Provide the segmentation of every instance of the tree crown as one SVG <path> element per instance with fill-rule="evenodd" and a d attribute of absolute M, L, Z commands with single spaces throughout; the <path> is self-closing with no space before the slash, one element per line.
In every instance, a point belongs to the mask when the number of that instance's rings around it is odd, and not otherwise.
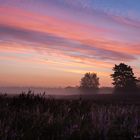
<path fill-rule="evenodd" d="M 115 65 L 115 67 L 113 67 L 113 70 L 114 72 L 115 73 L 111 74 L 111 78 L 112 78 L 114 82 L 112 83 L 115 87 L 116 89 L 120 89 L 127 90 L 136 89 L 137 81 L 136 77 L 134 76 L 133 69 L 129 66 L 123 63 L 118 64 L 120 65 Z"/>
<path fill-rule="evenodd" d="M 98 89 L 99 87 L 99 78 L 98 78 L 96 73 L 89 73 L 91 72 L 87 73 L 84 75 L 85 76 L 81 78 L 80 84 L 80 88 L 87 89 Z"/>

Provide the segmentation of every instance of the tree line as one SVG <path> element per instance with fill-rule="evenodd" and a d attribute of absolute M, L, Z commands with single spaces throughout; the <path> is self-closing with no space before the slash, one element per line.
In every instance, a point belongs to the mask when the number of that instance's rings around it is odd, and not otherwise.
<path fill-rule="evenodd" d="M 123 63 L 118 64 L 120 65 L 115 65 L 112 70 L 113 70 L 113 74 L 110 75 L 113 81 L 113 83 L 112 83 L 114 87 L 115 91 L 125 91 L 129 92 L 138 90 L 140 87 L 140 78 L 136 78 L 134 74 L 133 69 L 129 66 Z M 100 83 L 99 82 L 99 78 L 96 73 L 91 73 L 89 72 L 85 74 L 84 77 L 81 78 L 80 84 L 80 88 L 83 89 L 91 89 L 98 90 L 99 88 Z"/>

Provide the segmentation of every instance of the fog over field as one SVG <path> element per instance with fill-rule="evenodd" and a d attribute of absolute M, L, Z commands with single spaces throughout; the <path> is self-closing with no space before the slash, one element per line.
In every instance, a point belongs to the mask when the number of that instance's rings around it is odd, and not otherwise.
<path fill-rule="evenodd" d="M 93 94 L 95 92 L 90 91 L 90 93 L 84 92 L 83 92 L 77 88 L 35 88 L 31 87 L 33 88 L 25 87 L 0 87 L 0 93 L 6 93 L 10 95 L 17 94 L 19 94 L 23 92 L 28 92 L 30 90 L 34 92 L 35 94 L 44 93 L 44 91 L 46 95 L 57 95 L 57 96 L 61 95 L 65 96 L 70 95 L 76 95 L 87 94 L 91 94 L 89 93 Z M 111 94 L 113 90 L 114 89 L 110 88 L 104 87 L 106 88 L 100 88 L 98 92 L 95 93 L 102 94 Z"/>

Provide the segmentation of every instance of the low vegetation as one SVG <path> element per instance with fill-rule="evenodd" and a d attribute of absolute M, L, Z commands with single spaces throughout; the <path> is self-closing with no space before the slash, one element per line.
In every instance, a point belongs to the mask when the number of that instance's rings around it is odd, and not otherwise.
<path fill-rule="evenodd" d="M 81 140 L 129 140 L 135 137 L 139 136 L 140 122 L 140 105 L 138 102 L 137 104 L 129 102 L 130 103 L 124 102 L 122 103 L 117 101 L 115 102 L 110 100 L 105 102 L 100 101 L 100 102 L 89 99 L 81 99 L 83 98 L 75 99 L 54 99 L 50 97 L 46 97 L 45 94 L 34 95 L 30 90 L 27 94 L 23 93 L 17 96 L 13 97 L 9 97 L 5 95 L 0 95 L 0 139 L 3 140 L 74 140 L 72 139 Z"/>

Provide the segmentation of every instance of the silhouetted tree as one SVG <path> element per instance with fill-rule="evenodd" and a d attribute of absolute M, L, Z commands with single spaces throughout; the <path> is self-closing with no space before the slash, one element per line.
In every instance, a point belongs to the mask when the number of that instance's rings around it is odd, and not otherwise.
<path fill-rule="evenodd" d="M 129 91 L 136 90 L 137 88 L 137 81 L 138 81 L 134 75 L 133 71 L 131 67 L 123 63 L 118 64 L 120 65 L 115 65 L 115 67 L 113 67 L 113 69 L 114 73 L 112 74 L 111 75 L 111 79 L 112 77 L 114 82 L 112 83 L 115 87 L 116 90 L 120 90 L 127 91 L 125 90 Z"/>
<path fill-rule="evenodd" d="M 98 89 L 99 87 L 99 78 L 98 78 L 96 73 L 89 73 L 91 72 L 87 73 L 84 75 L 85 76 L 81 78 L 80 84 L 80 88 L 85 89 Z"/>

